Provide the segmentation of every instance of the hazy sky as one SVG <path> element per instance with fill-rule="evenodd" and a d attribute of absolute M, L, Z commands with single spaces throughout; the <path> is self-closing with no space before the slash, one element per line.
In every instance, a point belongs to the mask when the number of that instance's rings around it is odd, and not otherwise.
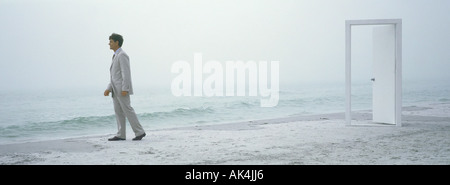
<path fill-rule="evenodd" d="M 345 20 L 354 19 L 386 19 L 403 18 L 403 80 L 438 79 L 450 79 L 450 0 L 203 0 L 115 1 L 76 1 L 54 0 L 40 1 L 0 0 L 0 79 L 2 83 L 2 90 L 44 88 L 98 88 L 102 93 L 109 81 L 109 69 L 113 52 L 108 47 L 108 36 L 114 32 L 124 35 L 123 49 L 130 55 L 133 83 L 134 87 L 149 87 L 159 85 L 170 87 L 170 83 L 176 75 L 170 72 L 171 65 L 178 60 L 183 60 L 193 63 L 194 52 L 202 52 L 204 63 L 210 60 L 216 60 L 224 63 L 229 60 L 280 61 L 280 83 L 333 82 L 345 82 Z"/>

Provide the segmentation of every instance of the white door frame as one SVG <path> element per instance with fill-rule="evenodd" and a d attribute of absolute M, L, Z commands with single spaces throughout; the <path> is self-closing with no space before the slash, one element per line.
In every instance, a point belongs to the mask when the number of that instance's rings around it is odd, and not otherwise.
<path fill-rule="evenodd" d="M 351 122 L 351 30 L 352 26 L 371 25 L 394 25 L 395 29 L 395 123 L 393 123 L 397 126 L 401 126 L 402 99 L 402 19 L 372 19 L 370 20 L 346 20 L 345 24 L 346 40 L 346 103 L 346 112 L 345 116 L 347 125 L 352 125 Z"/>

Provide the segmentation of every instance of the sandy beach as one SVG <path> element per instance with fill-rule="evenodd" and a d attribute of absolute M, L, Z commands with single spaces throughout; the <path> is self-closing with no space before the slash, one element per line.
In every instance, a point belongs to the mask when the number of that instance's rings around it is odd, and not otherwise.
<path fill-rule="evenodd" d="M 349 126 L 345 124 L 344 113 L 336 113 L 250 121 L 246 122 L 155 130 L 147 130 L 147 137 L 140 141 L 132 141 L 129 135 L 126 141 L 112 142 L 106 140 L 113 135 L 107 135 L 13 144 L 0 145 L 0 164 L 7 165 L 39 165 L 43 164 L 60 165 L 84 164 L 91 165 L 103 165 L 142 164 L 146 165 L 163 164 L 204 164 L 208 165 L 225 164 L 236 164 L 263 165 L 267 164 L 284 165 L 345 165 L 349 164 L 364 165 L 390 165 L 394 164 L 405 165 L 450 165 L 450 103 L 442 103 L 426 106 L 411 106 L 403 108 L 403 127 L 378 125 L 368 126 Z M 369 124 L 371 115 L 370 111 L 358 111 L 353 114 L 353 118 Z"/>

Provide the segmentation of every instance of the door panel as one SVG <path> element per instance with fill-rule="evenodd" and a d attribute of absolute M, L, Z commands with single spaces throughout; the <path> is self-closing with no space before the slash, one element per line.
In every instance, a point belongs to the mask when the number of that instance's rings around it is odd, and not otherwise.
<path fill-rule="evenodd" d="M 373 122 L 381 123 L 394 124 L 395 122 L 395 28 L 392 24 L 387 26 L 378 26 L 373 28 L 373 80 L 372 78 L 373 84 Z"/>

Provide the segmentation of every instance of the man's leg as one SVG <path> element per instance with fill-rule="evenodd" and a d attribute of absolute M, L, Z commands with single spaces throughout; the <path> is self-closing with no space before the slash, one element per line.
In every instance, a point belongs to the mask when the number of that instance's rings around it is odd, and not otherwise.
<path fill-rule="evenodd" d="M 126 119 L 125 114 L 124 114 L 119 100 L 117 96 L 119 95 L 115 95 L 113 98 L 115 114 L 116 115 L 116 119 L 118 128 L 118 132 L 117 132 L 116 136 L 120 138 L 126 139 L 126 123 L 125 125 Z"/>
<path fill-rule="evenodd" d="M 136 136 L 139 136 L 145 133 L 145 132 L 137 117 L 137 116 L 133 108 L 131 107 L 130 102 L 130 95 L 123 96 L 121 95 L 117 95 L 119 96 L 118 99 L 120 103 L 121 109 L 122 107 L 123 112 L 128 120 Z"/>

